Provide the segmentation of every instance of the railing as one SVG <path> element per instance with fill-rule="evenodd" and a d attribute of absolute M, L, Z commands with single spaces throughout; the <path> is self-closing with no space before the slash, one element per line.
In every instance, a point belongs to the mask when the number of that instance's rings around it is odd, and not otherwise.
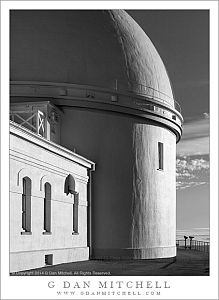
<path fill-rule="evenodd" d="M 10 112 L 10 120 L 36 133 L 41 136 L 45 137 L 46 133 L 46 132 L 45 125 L 46 127 L 45 117 L 43 112 L 39 110 L 31 111 L 33 112 L 28 111 L 24 111 L 14 110 Z"/>
<path fill-rule="evenodd" d="M 119 92 L 121 91 L 128 92 L 133 92 L 146 97 L 151 98 L 158 101 L 163 103 L 171 107 L 173 107 L 178 111 L 181 113 L 181 108 L 178 102 L 174 99 L 168 95 L 153 88 L 145 85 L 133 82 L 129 82 L 128 84 L 122 83 L 121 81 L 115 80 L 114 89 Z"/>
<path fill-rule="evenodd" d="M 95 92 L 100 91 L 110 93 L 127 93 L 131 95 L 133 94 L 137 94 L 140 96 L 146 97 L 152 101 L 156 101 L 162 103 L 166 106 L 176 109 L 181 115 L 181 108 L 178 102 L 173 98 L 166 94 L 151 87 L 131 81 L 127 82 L 123 82 L 119 80 L 115 79 L 107 84 L 107 86 L 86 85 L 76 84 L 58 83 L 31 81 L 11 81 L 11 87 L 25 85 L 31 88 L 35 91 L 41 88 L 45 87 L 53 89 L 52 94 L 53 98 L 58 92 L 58 96 L 68 96 L 69 91 L 71 95 L 71 90 L 87 90 L 87 98 L 95 98 Z M 58 87 L 59 91 L 56 91 Z"/>
<path fill-rule="evenodd" d="M 187 249 L 194 250 L 202 252 L 209 253 L 210 247 L 210 243 L 208 242 L 201 241 L 195 240 L 189 241 L 186 243 L 184 239 L 180 240 L 176 240 L 176 245 L 178 248 L 182 248 Z"/>

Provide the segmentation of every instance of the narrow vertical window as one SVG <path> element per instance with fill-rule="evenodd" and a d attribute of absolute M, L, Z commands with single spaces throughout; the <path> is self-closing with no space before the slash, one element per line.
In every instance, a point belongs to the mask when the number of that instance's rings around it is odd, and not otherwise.
<path fill-rule="evenodd" d="M 44 186 L 45 193 L 44 202 L 44 230 L 45 232 L 50 233 L 51 231 L 51 186 L 47 181 Z"/>
<path fill-rule="evenodd" d="M 161 170 L 165 169 L 164 168 L 164 166 L 163 159 L 164 161 L 163 152 L 163 143 L 159 142 L 158 143 L 158 159 L 159 165 L 158 169 Z"/>
<path fill-rule="evenodd" d="M 23 180 L 23 185 L 22 204 L 22 228 L 24 231 L 25 232 L 31 232 L 31 179 L 28 177 L 24 177 Z"/>
<path fill-rule="evenodd" d="M 74 196 L 73 212 L 73 234 L 78 234 L 78 210 L 79 194 L 77 193 L 75 193 Z"/>

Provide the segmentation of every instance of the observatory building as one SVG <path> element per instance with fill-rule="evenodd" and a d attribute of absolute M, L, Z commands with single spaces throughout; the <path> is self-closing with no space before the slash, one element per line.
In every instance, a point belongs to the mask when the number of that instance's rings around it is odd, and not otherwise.
<path fill-rule="evenodd" d="M 10 14 L 10 139 L 10 258 L 11 272 L 39 267 L 50 264 L 92 259 L 147 259 L 176 257 L 176 144 L 180 139 L 182 132 L 182 118 L 179 105 L 175 101 L 165 66 L 150 39 L 134 20 L 124 10 L 12 10 Z"/>

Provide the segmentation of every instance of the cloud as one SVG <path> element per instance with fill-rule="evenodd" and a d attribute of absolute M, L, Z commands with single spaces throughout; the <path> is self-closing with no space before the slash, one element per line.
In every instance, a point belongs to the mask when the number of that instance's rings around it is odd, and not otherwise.
<path fill-rule="evenodd" d="M 209 142 L 210 124 L 209 115 L 206 111 L 201 116 L 191 119 L 184 124 L 183 133 L 181 141 L 178 143 L 177 148 L 176 176 L 177 178 L 177 189 L 182 189 L 210 183 L 209 182 Z"/>
<path fill-rule="evenodd" d="M 209 137 L 203 137 L 201 138 L 197 138 L 189 140 L 182 140 L 177 146 L 177 155 L 183 156 L 194 155 L 202 155 L 209 154 Z"/>
<path fill-rule="evenodd" d="M 181 141 L 177 144 L 177 154 L 178 156 L 191 155 L 200 155 L 209 154 L 209 143 L 210 125 L 209 114 L 205 112 L 201 117 L 201 118 L 185 123 L 183 127 L 183 133 Z"/>
<path fill-rule="evenodd" d="M 209 85 L 209 80 L 207 79 L 202 79 L 200 80 L 195 80 L 183 81 L 175 83 L 175 86 L 180 87 L 186 88 L 191 87 L 200 87 L 198 88 L 203 87 L 208 87 Z"/>
<path fill-rule="evenodd" d="M 209 161 L 205 160 L 206 159 L 200 158 L 189 159 L 185 157 L 182 159 L 178 158 L 177 161 L 177 165 L 179 170 L 180 170 L 184 173 L 192 172 L 197 171 L 204 169 L 209 169 Z"/>
<path fill-rule="evenodd" d="M 209 119 L 210 118 L 209 113 L 205 112 L 204 111 L 203 115 L 205 119 Z"/>
<path fill-rule="evenodd" d="M 207 156 L 203 157 L 199 156 L 185 156 L 183 157 L 178 157 L 176 163 L 176 169 L 177 185 L 176 185 L 178 190 L 205 184 L 209 184 L 209 157 Z"/>
<path fill-rule="evenodd" d="M 199 227 L 197 228 L 193 228 L 191 229 L 200 230 L 210 230 L 210 228 L 208 227 Z"/>
<path fill-rule="evenodd" d="M 184 236 L 194 236 L 196 240 L 205 241 L 205 242 L 209 242 L 210 238 L 210 228 L 206 227 L 208 228 L 192 228 L 178 229 L 176 230 L 177 238 L 178 240 L 183 239 L 184 239 Z"/>
<path fill-rule="evenodd" d="M 176 186 L 177 190 L 180 190 L 194 187 L 202 185 L 207 184 L 206 182 L 193 182 L 191 181 L 186 183 L 184 182 L 177 182 Z"/>

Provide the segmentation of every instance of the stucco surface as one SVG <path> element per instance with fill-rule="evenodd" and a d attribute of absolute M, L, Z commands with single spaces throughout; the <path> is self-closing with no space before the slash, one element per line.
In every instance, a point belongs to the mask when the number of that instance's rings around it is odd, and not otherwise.
<path fill-rule="evenodd" d="M 176 194 L 175 162 L 176 152 L 175 139 L 174 135 L 167 130 L 158 127 L 150 126 L 143 124 L 135 124 L 133 132 L 133 149 L 135 156 L 135 161 L 133 167 L 133 216 L 132 239 L 133 248 L 139 249 L 152 248 L 150 253 L 145 253 L 146 257 L 154 255 L 153 250 L 160 255 L 169 251 L 165 248 L 171 248 L 174 254 L 175 249 L 176 229 Z M 164 170 L 158 170 L 158 142 L 162 142 L 164 146 Z M 144 252 L 140 257 L 144 257 Z M 138 251 L 137 256 L 139 257 Z"/>
<path fill-rule="evenodd" d="M 45 262 L 45 255 L 49 254 L 53 254 L 53 263 L 55 264 L 63 262 L 72 261 L 84 260 L 89 258 L 89 249 L 87 245 L 87 184 L 88 180 L 87 171 L 87 167 L 79 164 L 45 149 L 41 141 L 41 147 L 19 136 L 12 134 L 10 136 L 10 271 L 15 271 L 44 266 Z M 22 234 L 22 195 L 23 191 L 22 180 L 26 175 L 32 180 L 31 197 L 31 234 Z M 66 177 L 69 173 L 74 176 L 76 185 L 75 189 L 79 194 L 78 218 L 79 234 L 72 236 L 73 228 L 73 210 L 74 196 L 64 194 L 64 186 Z M 44 185 L 47 181 L 51 184 L 51 234 L 43 234 L 44 214 Z"/>
<path fill-rule="evenodd" d="M 90 111 L 75 109 L 64 109 L 64 117 L 62 122 L 61 143 L 68 148 L 75 147 L 77 152 L 96 162 L 96 170 L 93 175 L 92 186 L 92 245 L 94 257 L 99 258 L 131 257 L 148 258 L 175 256 L 175 243 L 176 209 L 175 196 L 175 159 L 176 139 L 174 134 L 170 131 L 157 125 L 138 118 L 129 117 L 119 114 Z M 158 151 L 157 146 L 158 142 L 164 142 L 164 171 L 158 171 Z"/>
<path fill-rule="evenodd" d="M 10 20 L 11 39 L 10 42 L 11 49 L 10 54 L 11 80 L 16 81 L 27 81 L 58 82 L 91 85 L 110 88 L 115 88 L 117 79 L 117 87 L 121 89 L 130 89 L 134 92 L 139 89 L 139 85 L 143 85 L 147 87 L 145 91 L 148 94 L 163 98 L 171 103 L 173 97 L 169 80 L 165 67 L 157 51 L 149 38 L 135 21 L 124 10 L 112 10 L 108 11 L 100 10 L 67 10 L 58 11 L 46 10 L 36 10 L 28 11 L 21 10 L 19 11 L 11 11 Z"/>

